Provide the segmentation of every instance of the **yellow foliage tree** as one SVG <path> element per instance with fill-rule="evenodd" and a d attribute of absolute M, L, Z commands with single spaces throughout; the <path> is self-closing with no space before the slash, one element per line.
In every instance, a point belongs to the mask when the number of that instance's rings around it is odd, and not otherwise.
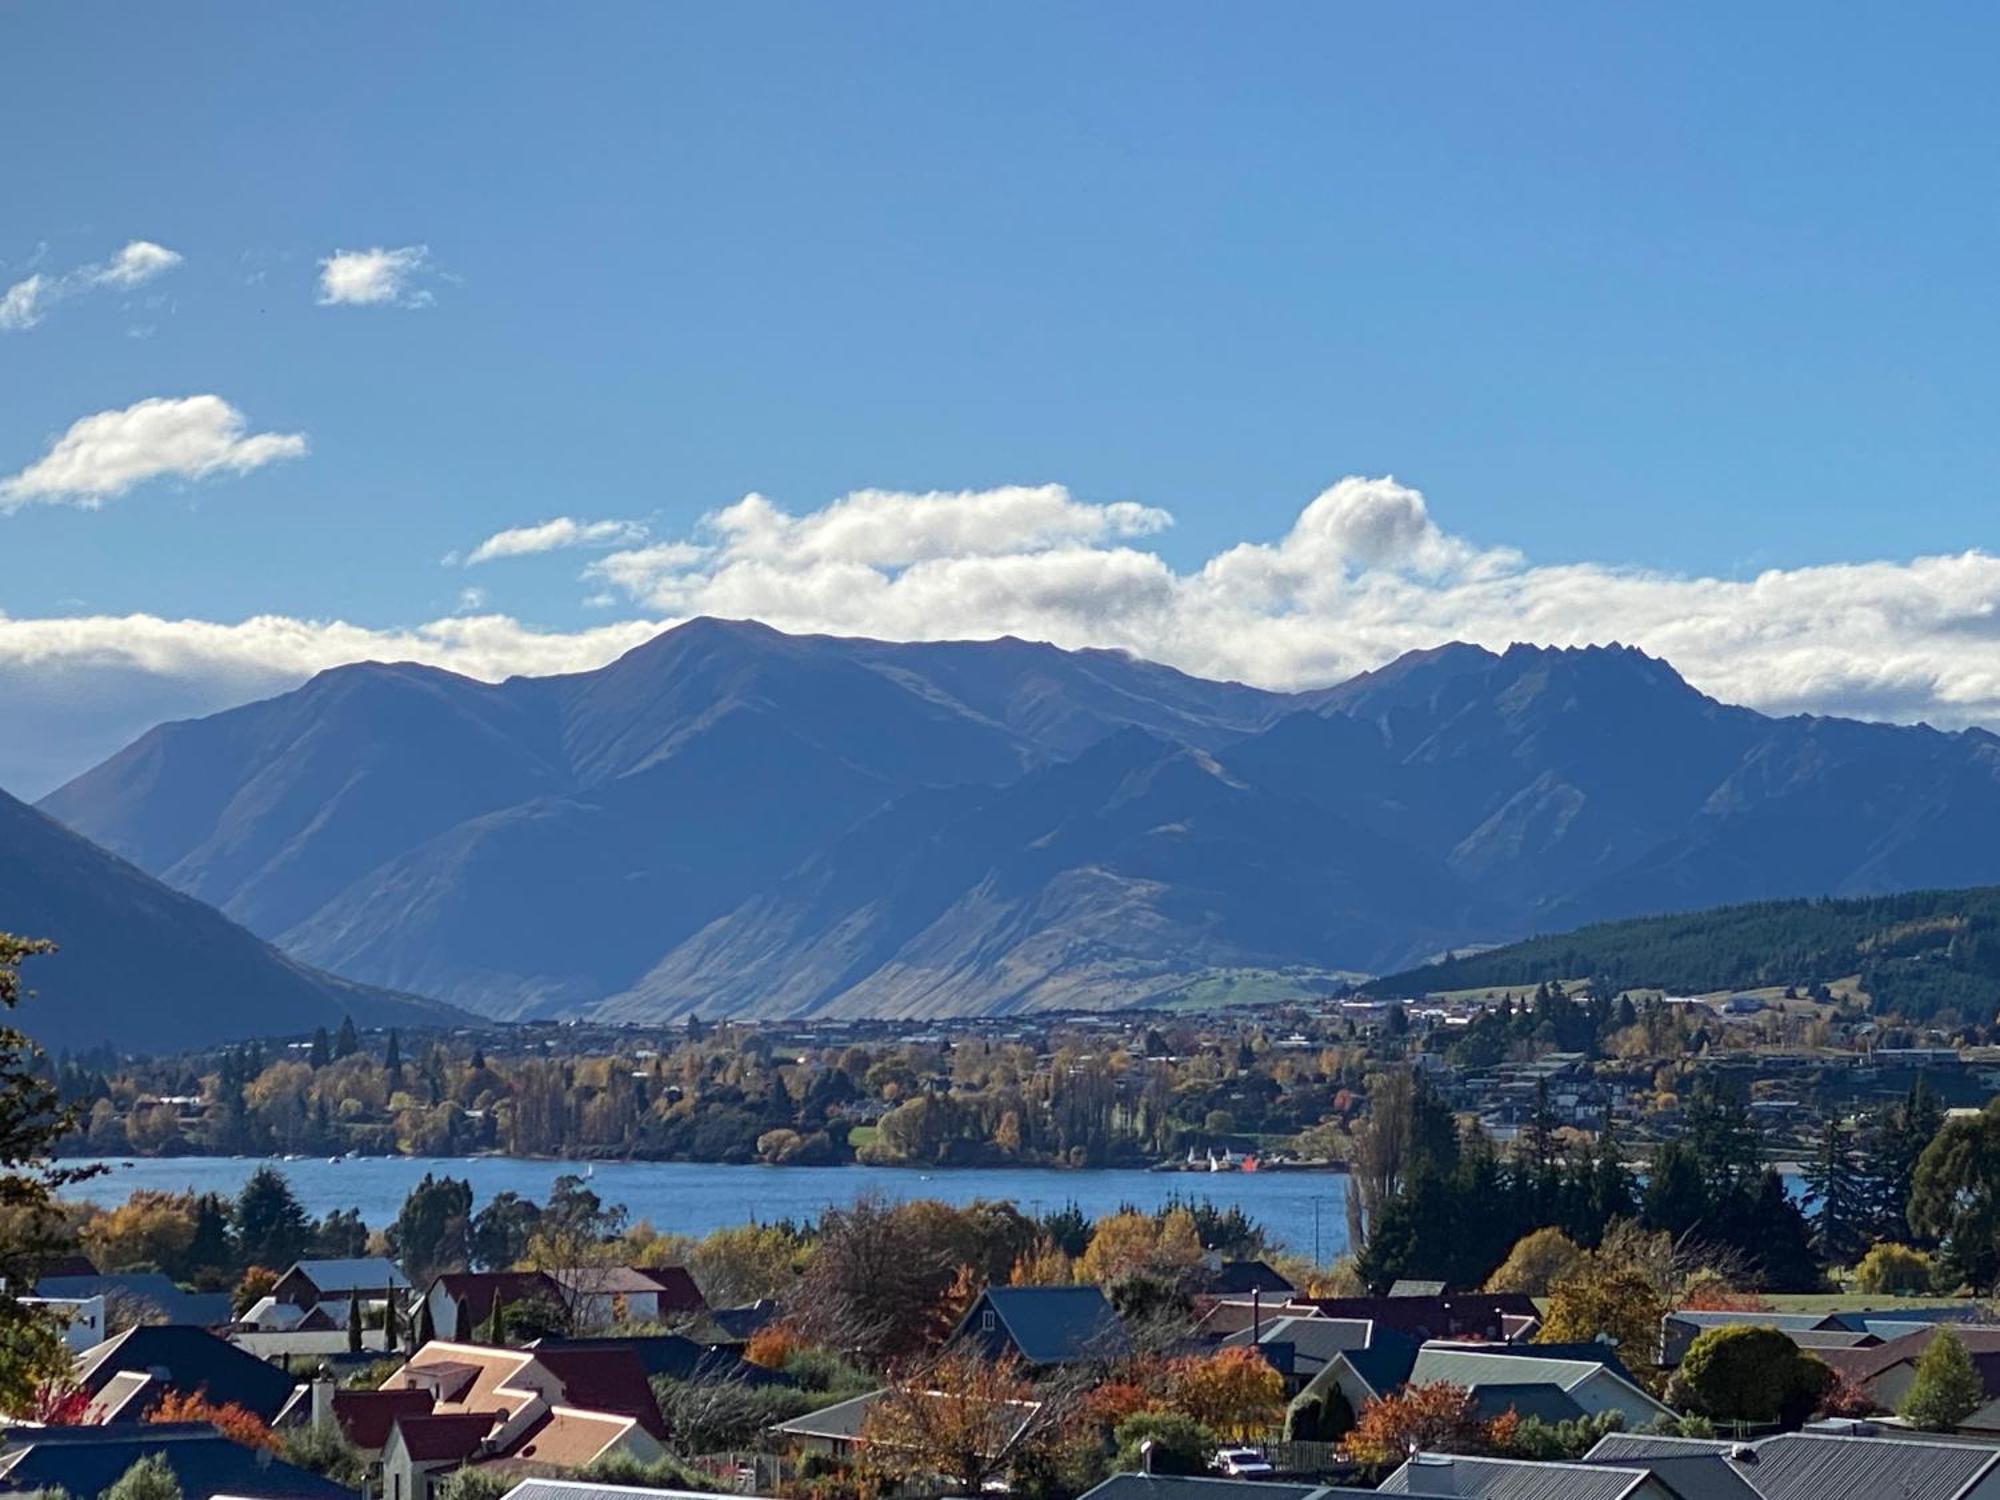
<path fill-rule="evenodd" d="M 1079 1280 L 1107 1287 L 1138 1274 L 1176 1280 L 1201 1264 L 1203 1250 L 1192 1215 L 1184 1209 L 1176 1209 L 1159 1218 L 1133 1211 L 1117 1212 L 1098 1221 L 1091 1240 L 1076 1268 Z"/>
<path fill-rule="evenodd" d="M 1282 1376 L 1256 1351 L 1246 1348 L 1227 1348 L 1208 1356 L 1194 1356 L 1174 1361 L 1170 1369 L 1168 1384 L 1169 1405 L 1224 1436 L 1238 1438 L 1258 1437 L 1281 1419 L 1284 1396 Z"/>

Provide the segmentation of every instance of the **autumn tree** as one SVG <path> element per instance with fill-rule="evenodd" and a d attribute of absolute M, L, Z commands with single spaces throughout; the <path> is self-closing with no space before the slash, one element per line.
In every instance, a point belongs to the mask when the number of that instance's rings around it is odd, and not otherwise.
<path fill-rule="evenodd" d="M 1588 1343 L 1602 1338 L 1608 1340 L 1626 1364 L 1634 1368 L 1658 1364 L 1662 1321 L 1668 1307 L 1643 1267 L 1598 1252 L 1585 1255 L 1553 1283 L 1538 1340 L 1545 1343 Z"/>
<path fill-rule="evenodd" d="M 868 1411 L 858 1437 L 865 1465 L 893 1481 L 919 1474 L 945 1477 L 967 1493 L 977 1494 L 988 1480 L 1004 1475 L 1022 1448 L 1053 1429 L 1060 1414 L 1058 1394 L 1031 1385 L 1013 1361 L 992 1361 L 970 1346 L 955 1346 L 898 1371 Z"/>
<path fill-rule="evenodd" d="M 960 1266 L 950 1244 L 929 1233 L 910 1205 L 890 1206 L 878 1197 L 864 1197 L 848 1208 L 832 1210 L 823 1218 L 819 1239 L 794 1295 L 792 1316 L 802 1335 L 814 1342 L 878 1368 L 917 1353 L 924 1347 L 935 1308 Z"/>
<path fill-rule="evenodd" d="M 155 1405 L 146 1419 L 153 1423 L 207 1423 L 232 1440 L 244 1446 L 276 1453 L 282 1442 L 256 1414 L 237 1403 L 214 1403 L 203 1393 L 168 1390 Z"/>
<path fill-rule="evenodd" d="M 1532 1296 L 1547 1296 L 1557 1282 L 1574 1269 L 1583 1252 L 1558 1228 L 1544 1227 L 1530 1232 L 1515 1243 L 1505 1260 L 1486 1281 L 1485 1291 L 1519 1293 Z"/>
<path fill-rule="evenodd" d="M 1492 1452 L 1498 1443 L 1493 1423 L 1481 1417 L 1470 1389 L 1445 1382 L 1406 1385 L 1398 1394 L 1366 1402 L 1348 1439 L 1348 1449 L 1358 1461 L 1375 1467 L 1401 1464 L 1414 1452 L 1473 1454 Z"/>
<path fill-rule="evenodd" d="M 1170 1405 L 1227 1437 L 1246 1438 L 1260 1435 L 1279 1422 L 1284 1404 L 1283 1379 L 1259 1351 L 1247 1348 L 1227 1348 L 1207 1356 L 1191 1356 L 1172 1362 L 1166 1395 Z"/>

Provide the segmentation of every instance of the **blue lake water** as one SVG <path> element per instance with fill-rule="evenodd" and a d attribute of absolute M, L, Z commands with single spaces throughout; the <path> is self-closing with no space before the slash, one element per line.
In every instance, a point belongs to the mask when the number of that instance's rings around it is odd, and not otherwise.
<path fill-rule="evenodd" d="M 754 1220 L 810 1219 L 871 1192 L 894 1202 L 929 1197 L 960 1205 L 979 1199 L 1007 1199 L 1034 1215 L 1074 1203 L 1094 1218 L 1130 1205 L 1149 1210 L 1176 1198 L 1240 1206 L 1283 1249 L 1328 1260 L 1345 1250 L 1344 1200 L 1347 1176 L 1337 1172 L 1158 1173 L 1135 1170 L 959 1169 L 925 1173 L 904 1169 L 857 1166 L 814 1168 L 682 1163 L 595 1163 L 480 1157 L 465 1159 L 378 1158 L 273 1160 L 311 1214 L 354 1208 L 371 1227 L 392 1222 L 411 1187 L 427 1172 L 471 1180 L 477 1206 L 508 1189 L 541 1202 L 559 1174 L 591 1171 L 591 1186 L 608 1202 L 625 1204 L 634 1220 L 646 1219 L 662 1230 L 693 1235 Z M 137 1188 L 212 1191 L 233 1196 L 262 1160 L 243 1158 L 183 1157 L 108 1161 L 109 1172 L 69 1189 L 71 1197 L 114 1206 Z"/>

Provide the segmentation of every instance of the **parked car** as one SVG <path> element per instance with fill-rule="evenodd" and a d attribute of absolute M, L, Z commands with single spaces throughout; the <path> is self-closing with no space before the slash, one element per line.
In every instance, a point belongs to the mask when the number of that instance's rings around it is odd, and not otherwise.
<path fill-rule="evenodd" d="M 1267 1476 L 1275 1472 L 1272 1465 L 1260 1450 L 1245 1447 L 1218 1450 L 1210 1466 L 1224 1476 L 1253 1478 Z"/>

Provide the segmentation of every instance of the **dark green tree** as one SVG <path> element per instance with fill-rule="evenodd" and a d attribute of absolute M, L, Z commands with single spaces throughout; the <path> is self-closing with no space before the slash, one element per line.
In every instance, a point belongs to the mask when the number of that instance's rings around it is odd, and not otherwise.
<path fill-rule="evenodd" d="M 359 1038 L 351 1016 L 345 1016 L 338 1030 L 333 1049 L 333 1056 L 336 1060 L 350 1056 L 359 1051 L 360 1045 Z"/>
<path fill-rule="evenodd" d="M 252 1173 L 237 1198 L 234 1216 L 238 1246 L 244 1262 L 279 1269 L 291 1266 L 306 1252 L 313 1226 L 285 1177 L 273 1167 L 262 1166 Z"/>
<path fill-rule="evenodd" d="M 415 1284 L 423 1285 L 440 1272 L 466 1269 L 472 1257 L 473 1193 L 469 1180 L 435 1177 L 427 1173 L 409 1193 L 387 1235 L 390 1250 Z"/>

